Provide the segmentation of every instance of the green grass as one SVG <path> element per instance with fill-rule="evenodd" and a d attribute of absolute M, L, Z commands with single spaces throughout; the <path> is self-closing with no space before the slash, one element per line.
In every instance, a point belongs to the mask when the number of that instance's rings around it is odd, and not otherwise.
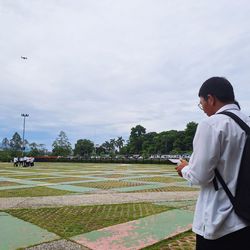
<path fill-rule="evenodd" d="M 33 179 L 32 177 L 32 180 L 37 181 L 39 180 L 40 181 L 48 183 L 57 183 L 66 182 L 77 181 L 90 180 L 89 178 L 73 177 L 55 177 L 53 178 L 49 178 L 41 179 L 43 178 Z"/>
<path fill-rule="evenodd" d="M 178 235 L 165 240 L 159 242 L 153 245 L 143 248 L 143 250 L 194 250 L 195 248 L 195 235 L 190 229 L 189 231 L 182 233 Z"/>
<path fill-rule="evenodd" d="M 181 186 L 165 186 L 167 187 L 162 187 L 147 189 L 140 190 L 128 191 L 131 193 L 136 193 L 140 192 L 138 193 L 151 192 L 182 192 L 195 191 L 199 190 L 199 189 L 195 187 Z"/>
<path fill-rule="evenodd" d="M 24 175 L 11 175 L 10 178 L 21 179 L 26 179 L 41 178 L 46 178 L 51 176 L 49 175 L 35 175 L 28 173 L 24 174 L 26 175 L 22 174 Z"/>
<path fill-rule="evenodd" d="M 49 196 L 57 196 L 71 194 L 76 193 L 70 191 L 53 189 L 46 187 L 34 187 L 30 188 L 24 188 L 16 189 L 4 190 L 0 190 L 0 197 L 30 197 Z"/>
<path fill-rule="evenodd" d="M 138 186 L 143 185 L 145 184 L 131 182 L 121 181 L 112 180 L 108 180 L 108 181 L 88 182 L 73 184 L 76 186 L 81 186 L 95 188 L 100 188 L 105 190 L 114 188 L 127 187 Z"/>
<path fill-rule="evenodd" d="M 167 168 L 169 169 L 165 169 L 164 172 L 162 168 L 160 172 L 158 171 L 150 171 L 144 170 L 146 171 L 142 172 L 141 169 L 140 170 L 141 172 L 138 171 L 137 174 L 142 175 L 160 175 L 165 174 L 171 172 L 173 172 L 174 169 L 172 168 L 173 169 Z"/>
<path fill-rule="evenodd" d="M 57 234 L 64 238 L 70 237 L 109 226 L 130 221 L 178 207 L 185 207 L 191 204 L 168 204 L 168 205 L 148 203 L 131 203 L 129 204 L 95 205 L 91 206 L 73 206 L 49 208 L 27 209 L 10 209 L 4 211 L 23 220 L 28 221 Z M 15 168 L 12 163 L 0 163 L 0 177 L 17 177 L 21 179 L 25 179 L 55 177 L 39 181 L 54 182 L 53 180 L 68 181 L 77 178 L 85 179 L 89 176 L 93 176 L 109 178 L 120 178 L 129 176 L 139 182 L 140 180 L 147 181 L 169 183 L 169 180 L 176 182 L 181 182 L 182 178 L 176 178 L 173 176 L 167 176 L 167 174 L 176 174 L 173 165 L 141 164 L 102 164 L 94 163 L 88 164 L 84 163 L 36 163 L 33 168 Z M 0 190 L 0 197 L 25 197 L 48 196 L 74 194 L 74 192 L 54 189 L 43 186 L 36 187 L 7 190 Z M 149 250 L 168 249 L 174 250 L 179 249 L 192 250 L 194 245 L 193 234 L 190 232 L 158 243 L 145 249 Z M 140 192 L 194 191 L 198 188 L 185 186 L 178 186 L 171 186 L 147 190 L 133 191 Z M 127 186 L 135 185 L 135 183 L 124 184 L 127 180 L 119 181 L 111 180 L 97 182 L 93 182 L 89 185 L 102 185 L 97 188 L 109 189 L 123 185 Z M 2 186 L 7 186 L 11 184 L 10 179 L 6 180 L 2 178 Z M 144 175 L 145 178 L 135 178 L 135 176 Z M 89 184 L 83 183 L 81 185 L 85 186 Z"/>
<path fill-rule="evenodd" d="M 111 174 L 105 175 L 106 174 L 102 175 L 99 175 L 99 177 L 112 178 L 120 178 L 129 177 L 129 175 L 119 174 L 117 174 L 113 173 L 115 174 Z"/>
<path fill-rule="evenodd" d="M 162 212 L 172 209 L 168 207 L 149 203 L 130 203 L 126 204 L 97 205 L 87 206 L 71 206 L 55 208 L 24 209 L 18 209 L 4 210 L 14 216 L 23 220 L 30 222 L 57 234 L 64 238 L 70 237 L 102 228 L 109 226 L 126 222 Z"/>
<path fill-rule="evenodd" d="M 171 174 L 177 175 L 172 165 L 160 165 L 154 164 L 150 165 L 136 164 L 98 164 L 93 163 L 89 164 L 83 163 L 35 163 L 34 168 L 29 168 L 13 167 L 13 164 L 9 163 L 0 163 L 0 177 L 18 178 L 19 179 L 39 181 L 49 183 L 56 183 L 74 181 L 79 181 L 79 183 L 70 184 L 73 186 L 81 186 L 108 190 L 114 188 L 138 186 L 139 185 L 146 185 L 139 183 L 140 181 L 162 183 L 167 183 L 182 182 L 186 180 L 178 177 L 166 176 L 167 174 Z M 48 187 L 24 188 L 20 189 L 6 190 L 0 190 L 0 197 L 23 197 L 59 195 L 69 194 L 73 192 L 68 191 L 56 190 Z M 143 190 L 129 191 L 132 192 L 163 192 L 194 191 L 198 188 L 185 186 L 174 185 L 160 188 L 152 188 Z M 112 179 L 109 178 L 120 178 L 125 176 L 131 176 L 131 180 L 136 182 L 130 182 L 125 179 L 121 181 Z M 92 176 L 102 177 L 106 177 L 106 180 L 95 182 Z M 135 178 L 140 172 L 144 177 Z M 89 182 L 80 183 L 82 180 L 89 180 Z M 9 184 L 6 182 L 1 184 L 4 186 Z M 5 181 L 12 181 L 9 179 L 1 179 Z M 9 171 L 9 176 L 7 175 L 7 171 Z"/>
<path fill-rule="evenodd" d="M 14 186 L 21 185 L 21 184 L 13 182 L 7 181 L 0 181 L 0 187 L 10 186 Z"/>
<path fill-rule="evenodd" d="M 139 181 L 154 182 L 167 183 L 171 183 L 179 181 L 185 181 L 184 179 L 180 178 L 169 177 L 163 176 L 156 176 L 152 177 L 145 177 L 133 179 L 134 180 Z"/>

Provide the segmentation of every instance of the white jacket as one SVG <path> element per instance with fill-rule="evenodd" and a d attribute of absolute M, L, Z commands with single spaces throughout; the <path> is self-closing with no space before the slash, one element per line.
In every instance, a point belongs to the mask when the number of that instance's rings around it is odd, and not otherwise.
<path fill-rule="evenodd" d="M 246 139 L 246 135 L 236 122 L 226 115 L 216 114 L 209 117 L 200 123 L 197 128 L 193 143 L 193 152 L 188 165 L 182 169 L 183 177 L 193 184 L 201 187 L 200 193 L 196 205 L 193 224 L 193 231 L 207 239 L 216 239 L 243 228 L 248 225 L 240 219 L 235 213 L 231 203 L 224 190 L 218 181 L 219 189 L 216 193 L 213 185 L 214 169 L 218 169 L 233 195 L 235 194 L 236 183 L 242 154 Z M 239 108 L 234 104 L 230 104 L 222 107 L 217 113 L 227 110 L 236 114 L 250 126 L 250 118 L 239 111 Z"/>

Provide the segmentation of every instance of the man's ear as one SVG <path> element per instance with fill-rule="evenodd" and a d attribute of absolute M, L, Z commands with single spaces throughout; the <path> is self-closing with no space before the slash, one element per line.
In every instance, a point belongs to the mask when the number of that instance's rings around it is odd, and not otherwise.
<path fill-rule="evenodd" d="M 216 97 L 212 95 L 209 94 L 207 97 L 208 98 L 208 102 L 211 106 L 215 106 L 216 104 Z"/>

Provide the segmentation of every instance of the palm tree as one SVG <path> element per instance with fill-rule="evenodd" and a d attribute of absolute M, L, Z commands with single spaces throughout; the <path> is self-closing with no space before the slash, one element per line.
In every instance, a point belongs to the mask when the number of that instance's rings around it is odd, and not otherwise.
<path fill-rule="evenodd" d="M 125 140 L 121 137 L 118 137 L 115 143 L 117 144 L 115 144 L 118 148 L 119 153 L 122 147 L 123 147 L 124 143 Z"/>
<path fill-rule="evenodd" d="M 114 153 L 115 151 L 116 144 L 116 140 L 114 139 L 110 139 L 110 151 Z"/>
<path fill-rule="evenodd" d="M 105 149 L 106 153 L 110 153 L 112 147 L 111 146 L 110 142 L 106 141 L 101 145 L 104 149 Z"/>

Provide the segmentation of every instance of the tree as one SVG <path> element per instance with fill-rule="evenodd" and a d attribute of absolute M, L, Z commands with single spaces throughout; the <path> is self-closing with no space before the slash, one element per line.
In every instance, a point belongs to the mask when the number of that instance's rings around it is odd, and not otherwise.
<path fill-rule="evenodd" d="M 5 150 L 10 148 L 10 143 L 8 139 L 6 138 L 5 137 L 2 141 L 2 146 L 1 144 L 2 149 L 4 149 Z"/>
<path fill-rule="evenodd" d="M 30 156 L 34 156 L 45 155 L 47 150 L 46 149 L 44 144 L 38 144 L 34 142 L 33 142 L 29 144 L 30 150 L 29 154 Z"/>
<path fill-rule="evenodd" d="M 105 149 L 101 144 L 99 147 L 98 145 L 95 149 L 95 153 L 98 155 L 105 154 L 106 150 Z"/>
<path fill-rule="evenodd" d="M 63 156 L 65 157 L 70 155 L 72 151 L 71 144 L 69 141 L 67 136 L 65 132 L 63 131 L 61 131 L 55 141 L 53 142 L 52 147 L 52 154 L 55 155 L 59 156 Z"/>
<path fill-rule="evenodd" d="M 157 137 L 158 139 L 158 134 L 155 132 L 150 132 L 146 134 L 145 133 L 144 138 L 142 146 L 142 151 L 144 156 L 149 156 L 149 155 L 157 153 L 156 146 L 156 142 L 155 144 Z"/>
<path fill-rule="evenodd" d="M 107 141 L 106 141 L 100 146 L 103 146 L 101 147 L 105 149 L 105 153 L 111 153 L 114 147 L 114 146 L 111 142 Z"/>
<path fill-rule="evenodd" d="M 115 143 L 116 147 L 117 147 L 119 152 L 120 152 L 122 147 L 123 147 L 124 143 L 125 140 L 121 137 L 118 137 Z"/>
<path fill-rule="evenodd" d="M 139 125 L 136 125 L 138 126 L 132 128 L 131 131 L 129 139 L 129 145 L 130 153 L 134 153 L 137 154 L 141 153 L 142 149 L 142 146 L 145 133 L 146 135 L 146 130 L 143 126 Z"/>
<path fill-rule="evenodd" d="M 156 147 L 157 153 L 163 154 L 167 154 L 171 151 L 173 150 L 174 146 L 174 142 L 177 140 L 178 136 L 178 131 L 176 130 L 171 130 L 169 131 L 164 131 L 158 134 L 158 135 L 156 138 Z"/>
<path fill-rule="evenodd" d="M 11 140 L 10 141 L 10 146 L 11 150 L 16 151 L 21 151 L 22 147 L 22 140 L 20 135 L 16 132 L 15 132 Z"/>
<path fill-rule="evenodd" d="M 176 137 L 174 142 L 173 145 L 173 151 L 171 152 L 176 153 L 177 153 L 185 151 L 186 146 L 184 141 L 185 135 L 184 131 L 178 131 L 177 133 L 177 137 Z"/>
<path fill-rule="evenodd" d="M 0 151 L 0 161 L 6 162 L 10 162 L 10 160 L 11 160 L 13 156 L 20 156 L 18 155 L 12 155 L 10 151 L 8 150 L 2 150 L 4 151 Z"/>
<path fill-rule="evenodd" d="M 198 124 L 194 122 L 189 122 L 187 125 L 185 130 L 184 131 L 184 139 L 183 143 L 185 144 L 185 150 L 188 151 L 192 151 L 192 148 L 193 140 Z"/>
<path fill-rule="evenodd" d="M 74 151 L 74 155 L 76 156 L 87 157 L 94 151 L 94 143 L 92 141 L 85 139 L 79 139 L 75 145 Z"/>
<path fill-rule="evenodd" d="M 111 153 L 115 153 L 116 141 L 115 139 L 110 139 L 110 149 Z"/>

